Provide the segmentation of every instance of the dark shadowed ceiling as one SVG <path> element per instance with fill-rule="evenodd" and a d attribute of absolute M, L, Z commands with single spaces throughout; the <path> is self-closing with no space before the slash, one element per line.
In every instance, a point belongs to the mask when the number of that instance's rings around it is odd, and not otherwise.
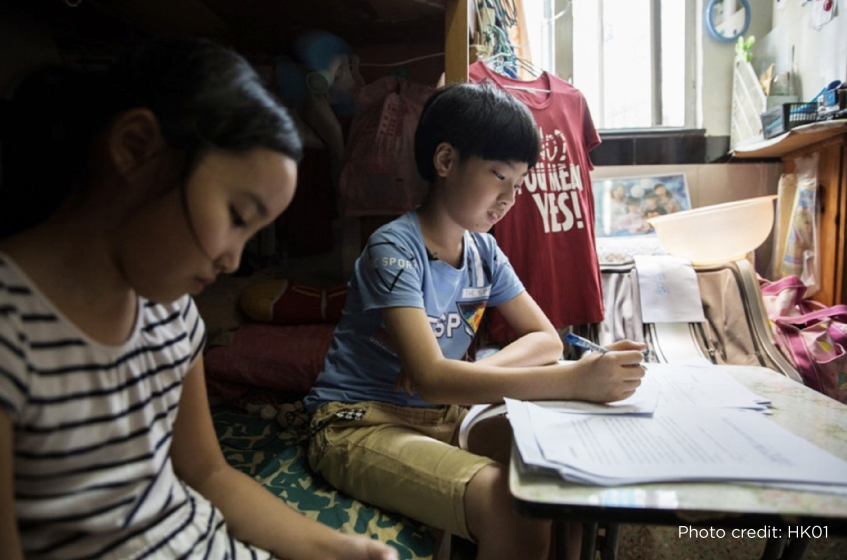
<path fill-rule="evenodd" d="M 444 35 L 444 0 L 91 0 L 0 0 L 50 25 L 61 51 L 81 54 L 87 51 L 113 51 L 149 35 L 198 35 L 217 39 L 244 52 L 275 53 L 286 51 L 293 37 L 300 31 L 318 28 L 338 35 L 354 46 L 396 45 L 408 42 L 441 41 Z"/>

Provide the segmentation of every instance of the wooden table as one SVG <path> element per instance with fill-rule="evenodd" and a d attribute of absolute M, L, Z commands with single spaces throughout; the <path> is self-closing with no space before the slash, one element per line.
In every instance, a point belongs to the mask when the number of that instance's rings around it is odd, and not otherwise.
<path fill-rule="evenodd" d="M 723 531 L 726 537 L 740 536 L 731 531 L 761 530 L 758 536 L 768 538 L 764 558 L 797 558 L 803 555 L 813 539 L 847 535 L 847 494 L 808 492 L 742 484 L 710 483 L 669 483 L 608 487 L 591 486 L 568 483 L 557 477 L 527 471 L 521 464 L 517 451 L 513 447 L 510 472 L 510 490 L 519 510 L 529 515 L 554 519 L 561 530 L 566 520 L 581 520 L 586 527 L 583 538 L 582 557 L 593 559 L 596 545 L 597 526 L 608 523 L 613 537 L 618 523 L 644 523 L 677 526 L 691 530 Z M 771 399 L 774 422 L 836 456 L 847 460 L 847 407 L 774 371 L 763 368 L 730 366 L 729 373 L 754 392 Z M 557 540 L 558 558 L 564 558 L 564 538 Z"/>

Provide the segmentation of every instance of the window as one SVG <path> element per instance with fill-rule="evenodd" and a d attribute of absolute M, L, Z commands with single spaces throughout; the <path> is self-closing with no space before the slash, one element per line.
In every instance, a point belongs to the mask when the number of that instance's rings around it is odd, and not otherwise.
<path fill-rule="evenodd" d="M 596 128 L 608 130 L 657 128 L 695 128 L 694 56 L 694 0 L 543 0 L 544 33 L 537 46 L 541 53 L 541 66 L 555 69 L 555 75 L 572 82 L 586 96 Z"/>

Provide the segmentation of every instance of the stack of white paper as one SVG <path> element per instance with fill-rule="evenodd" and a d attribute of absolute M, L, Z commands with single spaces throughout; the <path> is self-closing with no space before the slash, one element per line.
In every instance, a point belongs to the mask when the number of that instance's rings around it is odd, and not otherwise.
<path fill-rule="evenodd" d="M 506 407 L 521 460 L 528 467 L 556 471 L 567 480 L 584 484 L 619 485 L 666 481 L 726 481 L 847 486 L 847 462 L 826 452 L 777 425 L 761 414 L 770 402 L 751 392 L 720 368 L 704 360 L 681 364 L 650 364 L 642 387 L 626 401 L 604 405 L 568 402 L 530 403 L 506 399 Z"/>
<path fill-rule="evenodd" d="M 652 417 L 611 415 L 578 415 L 551 411 L 527 402 L 507 400 L 507 409 L 522 460 L 528 465 L 556 470 L 567 480 L 580 483 L 602 485 L 618 485 L 665 481 L 711 481 L 720 480 L 847 485 L 847 463 L 783 429 L 760 414 L 739 410 L 701 411 L 686 415 L 656 413 Z"/>
<path fill-rule="evenodd" d="M 736 380 L 723 369 L 704 360 L 693 360 L 688 362 L 678 363 L 651 363 L 644 379 L 650 378 L 660 391 L 656 409 L 667 409 L 672 407 L 697 408 L 733 408 L 765 411 L 770 402 L 752 392 Z"/>
<path fill-rule="evenodd" d="M 770 401 L 754 393 L 738 382 L 721 367 L 712 364 L 703 358 L 672 364 L 650 363 L 640 386 L 634 394 L 624 400 L 602 404 L 583 401 L 536 401 L 537 406 L 562 412 L 589 414 L 652 414 L 655 410 L 682 407 L 689 410 L 693 407 L 712 408 L 736 408 L 766 411 Z"/>

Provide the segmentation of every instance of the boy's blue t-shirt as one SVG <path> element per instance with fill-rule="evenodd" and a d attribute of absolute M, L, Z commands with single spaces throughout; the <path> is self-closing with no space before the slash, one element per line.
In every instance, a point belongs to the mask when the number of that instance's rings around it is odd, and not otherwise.
<path fill-rule="evenodd" d="M 324 365 L 315 385 L 304 400 L 305 409 L 312 411 L 328 401 L 356 402 L 378 401 L 407 406 L 433 406 L 416 394 L 410 396 L 394 387 L 401 365 L 383 324 L 381 309 L 395 307 L 424 308 L 444 356 L 450 359 L 463 359 L 487 307 L 495 307 L 519 295 L 525 289 L 491 234 L 464 233 L 464 256 L 461 268 L 455 268 L 445 262 L 428 257 L 416 212 L 411 211 L 374 232 L 356 263 L 353 275 L 348 285 L 347 301 Z"/>

